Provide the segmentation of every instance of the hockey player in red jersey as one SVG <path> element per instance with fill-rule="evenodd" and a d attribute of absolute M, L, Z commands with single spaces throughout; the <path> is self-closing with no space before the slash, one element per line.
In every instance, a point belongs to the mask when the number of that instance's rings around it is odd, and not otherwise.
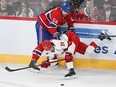
<path fill-rule="evenodd" d="M 54 38 L 52 37 L 57 38 L 57 36 L 60 34 L 57 32 L 57 28 L 60 26 L 65 24 L 66 22 L 68 25 L 69 29 L 75 28 L 73 26 L 72 20 L 73 22 L 73 20 L 70 13 L 70 3 L 66 1 L 67 2 L 63 2 L 60 7 L 57 7 L 49 11 L 43 13 L 39 15 L 37 19 L 36 28 L 37 38 L 38 44 L 43 42 L 45 40 L 49 40 Z"/>

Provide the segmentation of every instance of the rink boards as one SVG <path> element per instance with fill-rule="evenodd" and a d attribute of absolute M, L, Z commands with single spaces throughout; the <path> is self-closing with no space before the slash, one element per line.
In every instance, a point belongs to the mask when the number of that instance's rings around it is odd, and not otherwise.
<path fill-rule="evenodd" d="M 12 19 L 0 19 L 0 25 L 3 25 L 1 26 L 0 27 L 0 46 L 0 62 L 3 63 L 18 63 L 22 64 L 26 63 L 27 64 L 29 63 L 31 59 L 31 55 L 33 50 L 36 46 L 36 40 L 35 23 L 36 23 L 35 19 L 33 20 L 26 20 L 20 19 L 16 20 Z M 82 55 L 78 53 L 77 52 L 75 56 L 74 54 L 74 65 L 75 67 L 92 68 L 109 69 L 116 69 L 116 44 L 115 46 L 116 41 L 116 37 L 115 37 L 110 41 L 106 40 L 102 41 L 103 42 L 97 45 L 99 46 L 96 50 L 95 49 L 93 53 L 89 54 Z M 107 30 L 109 34 L 114 35 L 116 35 L 116 25 L 100 24 L 82 23 L 74 23 L 76 33 L 81 34 L 99 34 L 99 32 L 102 28 L 103 29 Z M 87 44 L 88 44 L 92 41 L 96 41 L 98 40 L 97 37 L 86 35 L 79 35 L 79 36 L 81 39 L 81 41 Z M 38 63 L 40 63 L 43 59 L 47 58 L 43 55 Z M 61 64 L 60 65 L 65 67 L 65 62 L 63 61 L 59 63 Z M 62 55 L 58 57 L 63 59 L 63 55 Z"/>

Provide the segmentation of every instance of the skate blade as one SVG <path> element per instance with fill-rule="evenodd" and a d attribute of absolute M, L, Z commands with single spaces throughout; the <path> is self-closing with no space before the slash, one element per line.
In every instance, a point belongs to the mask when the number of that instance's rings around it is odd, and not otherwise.
<path fill-rule="evenodd" d="M 76 75 L 72 75 L 72 76 L 65 77 L 66 80 L 76 79 L 78 77 Z"/>
<path fill-rule="evenodd" d="M 39 73 L 41 71 L 31 68 L 27 69 L 27 71 L 29 71 L 33 73 Z"/>

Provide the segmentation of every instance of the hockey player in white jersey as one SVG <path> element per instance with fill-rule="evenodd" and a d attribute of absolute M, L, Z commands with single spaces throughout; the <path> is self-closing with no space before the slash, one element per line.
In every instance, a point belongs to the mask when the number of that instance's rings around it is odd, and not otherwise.
<path fill-rule="evenodd" d="M 44 49 L 45 50 L 49 52 L 47 53 L 48 55 L 51 54 L 65 54 L 66 65 L 69 71 L 65 76 L 66 78 L 71 77 L 77 77 L 75 76 L 76 74 L 74 70 L 73 61 L 73 57 L 72 56 L 75 52 L 75 48 L 76 48 L 74 43 L 71 41 L 56 40 L 51 40 L 50 42 L 46 40 L 46 41 L 43 42 L 42 45 Z M 51 48 L 49 47 L 51 44 Z"/>
<path fill-rule="evenodd" d="M 69 71 L 69 73 L 64 76 L 66 77 L 75 75 L 73 63 L 72 61 L 73 61 L 72 55 L 76 52 L 80 53 L 84 55 L 86 53 L 91 53 L 95 48 L 96 50 L 97 46 L 94 42 L 89 43 L 91 44 L 89 45 L 86 44 L 82 42 L 81 43 L 79 37 L 73 32 L 66 32 L 66 33 L 61 35 L 61 37 L 62 40 L 50 40 L 51 41 L 47 40 L 42 43 L 43 44 L 38 44 L 36 48 L 33 50 L 32 59 L 29 65 L 31 67 L 35 69 L 40 70 L 37 66 L 35 66 L 36 63 L 39 58 L 45 49 L 47 53 L 45 53 L 49 55 L 47 56 L 51 56 L 49 58 L 52 56 L 53 59 L 54 55 L 59 54 L 65 53 L 65 58 L 67 67 Z M 50 65 L 49 61 L 45 61 L 47 62 L 43 61 L 45 62 L 42 65 L 42 67 L 46 67 L 46 68 Z M 101 38 L 105 35 L 103 35 L 99 38 Z M 63 40 L 64 40 L 65 41 L 61 41 Z M 105 39 L 104 37 L 103 39 Z"/>
<path fill-rule="evenodd" d="M 66 63 L 68 70 L 71 70 L 71 73 L 66 74 L 65 77 L 72 76 L 76 75 L 76 73 L 75 73 L 73 64 L 72 59 L 73 61 L 72 56 L 75 52 L 75 44 L 71 41 L 56 40 L 45 40 L 42 44 L 38 44 L 36 48 L 33 50 L 32 59 L 29 65 L 31 67 L 37 70 L 40 70 L 40 68 L 35 65 L 37 61 L 40 57 L 42 55 L 43 51 L 46 51 L 46 53 L 48 56 L 58 54 L 63 54 L 64 52 L 65 56 Z M 41 67 L 46 68 L 51 65 L 49 61 L 50 60 L 45 60 L 47 61 L 43 61 L 41 65 Z"/>

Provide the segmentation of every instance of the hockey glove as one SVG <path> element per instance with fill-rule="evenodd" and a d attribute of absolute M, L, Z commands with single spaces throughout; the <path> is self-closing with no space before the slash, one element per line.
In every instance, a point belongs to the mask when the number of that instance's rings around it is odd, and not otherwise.
<path fill-rule="evenodd" d="M 68 30 L 71 32 L 75 32 L 75 28 L 74 27 L 70 27 Z"/>
<path fill-rule="evenodd" d="M 106 37 L 102 32 L 98 37 L 101 41 L 105 39 L 106 39 Z"/>
<path fill-rule="evenodd" d="M 57 32 L 55 34 L 54 32 L 53 39 L 60 39 L 60 34 L 61 33 Z"/>
<path fill-rule="evenodd" d="M 48 59 L 47 61 L 43 61 L 41 65 L 42 68 L 48 68 L 51 64 Z"/>
<path fill-rule="evenodd" d="M 31 61 L 29 65 L 29 67 L 32 67 L 33 69 L 40 70 L 40 68 L 36 66 L 36 61 L 32 60 Z"/>

